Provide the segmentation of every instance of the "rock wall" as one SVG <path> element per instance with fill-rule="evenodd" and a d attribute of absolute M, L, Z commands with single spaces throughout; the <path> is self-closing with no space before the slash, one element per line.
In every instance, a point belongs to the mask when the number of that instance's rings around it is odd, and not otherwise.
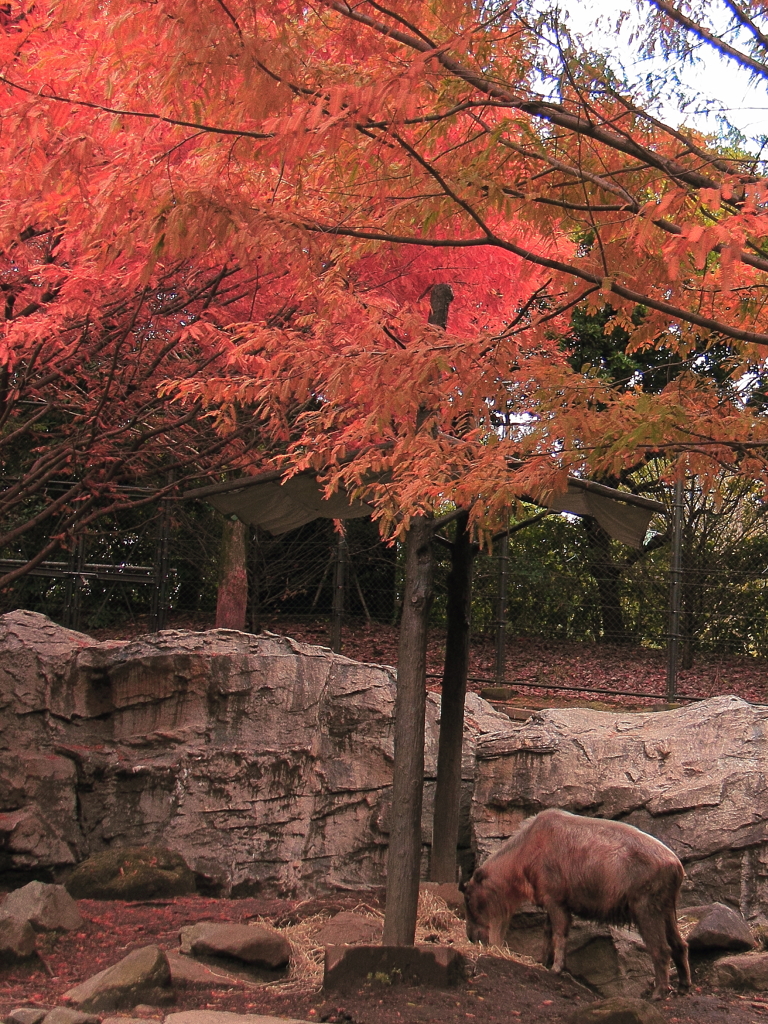
<path fill-rule="evenodd" d="M 56 625 L 40 614 L 18 611 L 0 617 L 0 873 L 23 880 L 25 872 L 57 878 L 66 867 L 110 846 L 164 845 L 182 854 L 198 876 L 220 891 L 241 895 L 267 890 L 291 894 L 324 889 L 381 885 L 384 873 L 392 768 L 392 721 L 395 680 L 391 668 L 361 664 L 319 648 L 269 634 L 256 636 L 223 629 L 200 633 L 165 631 L 128 642 L 99 642 Z M 476 737 L 508 722 L 476 697 L 469 698 L 465 744 L 465 843 L 469 843 L 469 812 Z M 426 731 L 427 797 L 433 791 L 439 700 L 429 700 Z M 430 826 L 428 805 L 424 825 L 426 842 Z"/>
<path fill-rule="evenodd" d="M 23 882 L 32 877 L 55 879 L 86 856 L 110 847 L 158 845 L 180 852 L 202 880 L 220 892 L 306 894 L 327 889 L 375 887 L 383 883 L 391 796 L 394 675 L 390 668 L 364 664 L 282 637 L 215 630 L 204 633 L 165 631 L 131 641 L 102 643 L 60 627 L 37 613 L 16 612 L 0 617 L 0 874 Z M 768 923 L 768 709 L 725 696 L 673 711 L 638 713 L 551 709 L 515 724 L 474 695 L 467 696 L 463 769 L 464 797 L 461 843 L 483 859 L 528 815 L 549 806 L 627 821 L 667 842 L 686 865 L 684 905 L 726 902 L 753 923 Z M 440 698 L 430 693 L 427 707 L 425 801 L 422 840 L 429 848 Z"/>
<path fill-rule="evenodd" d="M 688 873 L 683 890 L 684 906 L 720 901 L 738 909 L 753 923 L 768 923 L 768 706 L 752 706 L 734 696 L 723 696 L 672 711 L 640 713 L 600 712 L 577 709 L 544 711 L 498 735 L 481 738 L 477 747 L 477 771 L 472 813 L 475 843 L 482 860 L 528 815 L 551 805 L 583 814 L 621 819 L 659 838 L 679 855 Z"/>

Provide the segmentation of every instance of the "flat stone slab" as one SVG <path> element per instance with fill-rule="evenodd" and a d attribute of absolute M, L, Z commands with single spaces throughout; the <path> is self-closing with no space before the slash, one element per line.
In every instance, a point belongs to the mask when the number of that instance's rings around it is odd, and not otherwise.
<path fill-rule="evenodd" d="M 350 911 L 342 911 L 324 923 L 312 938 L 317 944 L 326 946 L 341 945 L 373 944 L 380 940 L 383 928 L 383 922 L 379 919 L 367 917 Z"/>
<path fill-rule="evenodd" d="M 442 988 L 453 987 L 466 978 L 466 961 L 462 954 L 451 947 L 436 945 L 398 946 L 326 946 L 323 987 L 327 989 L 338 989 L 358 986 L 363 982 L 387 985 L 397 983 Z"/>
<path fill-rule="evenodd" d="M 166 1015 L 164 1024 L 306 1024 L 306 1022 L 295 1019 L 260 1015 L 243 1015 L 225 1011 L 219 1011 L 197 1010 L 198 1011 L 183 1011 Z"/>
<path fill-rule="evenodd" d="M 568 1018 L 568 1024 L 666 1024 L 666 1019 L 657 1008 L 644 1000 L 631 998 L 617 997 L 579 1008 L 573 1015 Z"/>
<path fill-rule="evenodd" d="M 43 1020 L 43 1024 L 99 1024 L 100 1017 L 66 1007 L 56 1007 L 45 1014 Z"/>
<path fill-rule="evenodd" d="M 715 987 L 759 991 L 768 991 L 768 952 L 762 951 L 723 957 L 714 963 L 710 976 L 710 980 Z"/>
<path fill-rule="evenodd" d="M 170 951 L 166 954 L 171 974 L 171 983 L 174 988 L 222 988 L 243 987 L 249 984 L 256 984 L 258 980 L 252 977 L 244 978 L 241 972 L 230 970 L 218 965 L 212 965 L 181 954 L 177 951 Z"/>
<path fill-rule="evenodd" d="M 284 936 L 277 932 L 263 927 L 239 924 L 222 924 L 214 922 L 201 922 L 181 929 L 181 952 L 194 956 L 208 956 L 219 957 L 270 970 L 281 970 L 288 966 L 290 958 L 290 944 Z"/>

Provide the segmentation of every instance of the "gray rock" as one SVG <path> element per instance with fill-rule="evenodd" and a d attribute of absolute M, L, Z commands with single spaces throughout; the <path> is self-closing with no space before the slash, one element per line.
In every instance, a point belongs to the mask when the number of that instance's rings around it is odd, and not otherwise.
<path fill-rule="evenodd" d="M 36 938 L 34 930 L 28 921 L 8 916 L 9 917 L 0 917 L 0 964 L 9 963 L 27 959 L 36 953 Z"/>
<path fill-rule="evenodd" d="M 160 847 L 140 847 L 105 851 L 92 856 L 80 864 L 69 876 L 66 882 L 66 890 L 78 899 L 119 900 L 138 900 L 171 898 L 196 892 L 195 876 L 180 854 Z"/>
<path fill-rule="evenodd" d="M 237 924 L 223 924 L 208 922 L 202 922 L 181 929 L 181 952 L 194 956 L 205 956 L 220 957 L 271 970 L 283 969 L 288 965 L 290 958 L 290 944 L 286 938 L 277 932 L 262 927 Z"/>
<path fill-rule="evenodd" d="M 684 908 L 679 915 L 681 932 L 688 942 L 689 949 L 695 951 L 726 950 L 740 951 L 753 950 L 757 945 L 745 921 L 736 911 L 720 903 L 715 903 L 702 906 Z"/>
<path fill-rule="evenodd" d="M 173 996 L 169 966 L 165 953 L 156 946 L 147 946 L 132 952 L 116 964 L 102 971 L 65 993 L 64 1000 L 85 1012 L 96 1012 L 105 1010 L 130 1009 L 142 1002 L 158 1005 L 172 1000 Z"/>
<path fill-rule="evenodd" d="M 651 1004 L 640 999 L 621 997 L 616 997 L 610 999 L 593 1003 L 579 1008 L 568 1019 L 568 1024 L 665 1024 L 665 1019 L 656 1007 Z"/>
<path fill-rule="evenodd" d="M 712 968 L 710 975 L 710 981 L 716 987 L 747 990 L 764 991 L 768 990 L 768 952 L 754 952 L 724 957 L 716 961 Z"/>
<path fill-rule="evenodd" d="M 54 931 L 72 931 L 81 928 L 84 922 L 75 902 L 63 886 L 48 884 L 38 881 L 34 881 L 9 893 L 0 906 L 0 918 L 8 916 L 28 921 L 34 930 L 39 932 Z"/>
<path fill-rule="evenodd" d="M 618 817 L 659 838 L 681 858 L 688 874 L 683 888 L 684 902 L 698 905 L 719 901 L 738 907 L 749 923 L 765 923 L 768 904 L 768 707 L 749 704 L 731 695 L 664 712 L 602 712 L 574 708 L 539 712 L 524 723 L 512 723 L 500 733 L 479 738 L 477 772 L 472 811 L 474 835 L 480 863 L 512 833 L 523 818 L 547 806 L 602 817 Z"/>
<path fill-rule="evenodd" d="M 154 1024 L 154 1022 L 149 1021 L 147 1016 L 130 1016 L 126 1014 L 121 1014 L 123 1015 L 108 1016 L 101 1019 L 101 1024 Z"/>
<path fill-rule="evenodd" d="M 225 629 L 199 633 L 167 631 L 125 642 L 103 642 L 59 627 L 40 614 L 20 611 L 0 615 L 0 839 L 12 872 L 46 867 L 59 871 L 105 850 L 160 845 L 177 851 L 211 890 L 234 896 L 260 893 L 299 894 L 382 885 L 388 837 L 395 679 L 391 668 L 360 664 L 322 649 L 268 634 L 258 637 Z M 462 847 L 470 848 L 469 814 L 476 738 L 509 721 L 471 693 L 467 698 L 463 772 Z M 434 786 L 440 699 L 431 694 L 427 710 L 424 842 L 430 841 L 430 801 Z"/>
<path fill-rule="evenodd" d="M 383 929 L 383 921 L 351 912 L 344 911 L 337 914 L 320 927 L 312 938 L 319 945 L 368 944 L 380 942 Z"/>
<path fill-rule="evenodd" d="M 43 1024 L 100 1024 L 100 1017 L 67 1007 L 55 1007 L 44 1016 Z"/>
<path fill-rule="evenodd" d="M 5 1019 L 7 1024 L 40 1024 L 48 1011 L 38 1007 L 21 1007 L 11 1010 Z"/>

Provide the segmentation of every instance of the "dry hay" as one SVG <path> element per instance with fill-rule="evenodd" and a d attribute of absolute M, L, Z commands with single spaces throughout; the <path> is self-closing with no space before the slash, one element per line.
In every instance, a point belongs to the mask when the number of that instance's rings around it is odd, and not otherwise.
<path fill-rule="evenodd" d="M 450 945 L 462 953 L 470 964 L 474 964 L 479 955 L 486 953 L 527 964 L 540 966 L 535 960 L 513 952 L 505 947 L 485 947 L 470 943 L 467 937 L 464 921 L 447 904 L 443 899 L 427 889 L 421 889 L 419 897 L 415 943 Z M 291 959 L 288 974 L 281 980 L 264 983 L 270 988 L 285 992 L 306 993 L 316 992 L 322 987 L 324 964 L 324 947 L 316 942 L 315 935 L 330 918 L 321 914 L 314 914 L 297 923 L 275 928 L 291 942 Z M 359 914 L 383 922 L 383 914 L 364 903 L 352 909 Z M 258 921 L 266 927 L 274 928 L 270 921 Z"/>

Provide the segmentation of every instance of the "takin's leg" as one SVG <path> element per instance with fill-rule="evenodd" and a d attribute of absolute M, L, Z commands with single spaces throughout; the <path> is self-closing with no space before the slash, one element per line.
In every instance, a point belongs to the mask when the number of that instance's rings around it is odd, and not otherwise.
<path fill-rule="evenodd" d="M 638 929 L 643 939 L 647 951 L 651 957 L 654 967 L 655 980 L 651 998 L 655 1000 L 666 998 L 669 993 L 669 966 L 671 950 L 666 938 L 667 927 L 665 922 L 658 914 L 644 908 L 634 915 Z"/>
<path fill-rule="evenodd" d="M 552 932 L 552 927 L 549 915 L 547 915 L 544 927 L 544 944 L 542 961 L 545 968 L 551 968 L 554 960 L 554 952 Z"/>
<path fill-rule="evenodd" d="M 552 961 L 551 966 L 552 972 L 559 973 L 564 969 L 565 961 L 566 942 L 571 922 L 571 916 L 568 910 L 560 904 L 548 903 L 544 907 L 547 914 L 551 936 Z"/>
<path fill-rule="evenodd" d="M 674 909 L 669 912 L 666 924 L 666 937 L 671 950 L 671 955 L 677 970 L 678 980 L 678 987 L 681 992 L 686 992 L 690 989 L 691 981 L 687 944 L 680 934 Z"/>

